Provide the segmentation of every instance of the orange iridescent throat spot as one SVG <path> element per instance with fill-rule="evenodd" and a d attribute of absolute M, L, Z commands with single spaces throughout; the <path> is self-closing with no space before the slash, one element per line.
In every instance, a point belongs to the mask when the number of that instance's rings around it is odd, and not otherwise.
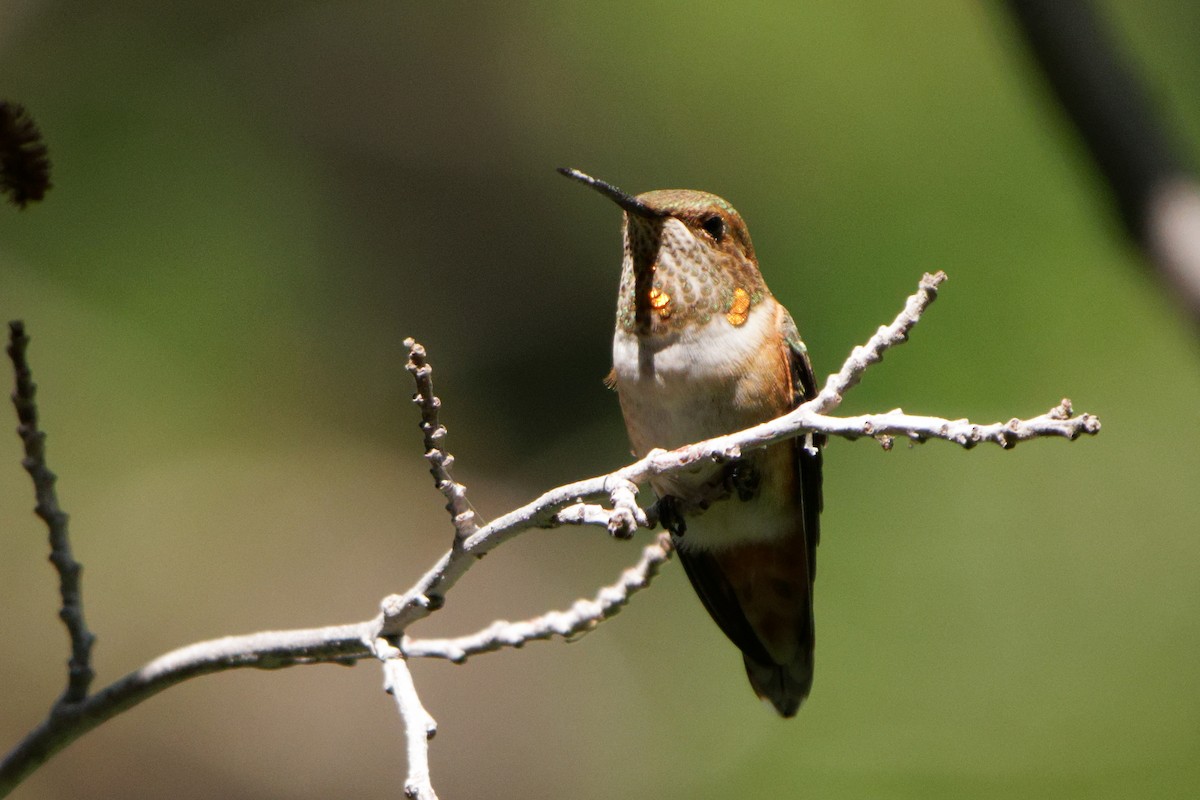
<path fill-rule="evenodd" d="M 667 293 L 657 288 L 651 288 L 648 294 L 649 304 L 653 310 L 657 312 L 661 318 L 667 318 L 671 313 L 671 298 Z"/>
<path fill-rule="evenodd" d="M 747 320 L 751 303 L 749 294 L 743 289 L 739 287 L 734 290 L 733 300 L 730 309 L 726 314 L 726 318 L 730 324 L 736 327 L 744 324 Z"/>

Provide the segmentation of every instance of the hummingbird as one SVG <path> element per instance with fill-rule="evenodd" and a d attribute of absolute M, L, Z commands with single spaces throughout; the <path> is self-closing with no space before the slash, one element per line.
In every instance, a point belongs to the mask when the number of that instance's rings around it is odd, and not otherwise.
<path fill-rule="evenodd" d="M 788 311 L 773 297 L 762 277 L 745 222 L 731 204 L 714 194 L 693 190 L 656 190 L 634 196 L 574 169 L 560 168 L 559 172 L 598 191 L 623 208 L 623 256 L 613 343 L 613 366 L 606 383 L 616 390 L 633 452 L 638 458 L 655 448 L 671 449 L 742 429 L 781 416 L 818 393 L 808 352 Z M 741 650 L 750 686 L 784 717 L 793 717 L 810 691 L 813 675 L 813 585 L 822 496 L 822 437 L 810 434 L 749 453 L 733 463 L 698 465 L 693 471 L 651 479 L 661 522 L 671 534 L 678 557 L 703 605 L 725 635 Z"/>

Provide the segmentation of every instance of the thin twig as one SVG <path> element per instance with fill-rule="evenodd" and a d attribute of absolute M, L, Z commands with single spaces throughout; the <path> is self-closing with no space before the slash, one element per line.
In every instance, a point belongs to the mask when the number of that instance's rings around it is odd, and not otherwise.
<path fill-rule="evenodd" d="M 639 489 L 636 484 L 626 479 L 614 478 L 608 495 L 613 509 L 606 526 L 610 534 L 616 538 L 627 539 L 632 537 L 638 527 L 649 527 L 649 521 L 645 511 L 637 505 L 636 498 Z"/>
<path fill-rule="evenodd" d="M 529 620 L 514 622 L 499 620 L 472 635 L 442 639 L 404 639 L 400 648 L 408 658 L 423 657 L 444 658 L 456 663 L 464 663 L 469 656 L 509 648 L 520 648 L 527 642 L 558 637 L 573 639 L 591 631 L 602 622 L 617 614 L 637 592 L 647 587 L 674 552 L 668 535 L 664 533 L 659 535 L 652 544 L 645 547 L 637 564 L 625 570 L 614 584 L 602 588 L 592 600 L 579 600 L 567 611 L 554 611 Z"/>
<path fill-rule="evenodd" d="M 947 278 L 944 271 L 925 273 L 919 282 L 918 291 L 908 298 L 903 309 L 889 325 L 880 327 L 865 345 L 855 347 L 838 372 L 830 376 L 819 394 L 801 407 L 810 407 L 812 411 L 824 414 L 838 407 L 847 391 L 857 385 L 868 367 L 882 360 L 883 354 L 889 348 L 906 342 L 909 334 L 930 304 L 936 299 L 939 287 Z"/>
<path fill-rule="evenodd" d="M 45 521 L 49 531 L 50 559 L 59 574 L 62 605 L 59 614 L 68 631 L 71 647 L 67 686 L 55 706 L 77 703 L 85 698 L 94 675 L 89 658 L 95 638 L 86 625 L 81 587 L 81 564 L 74 559 L 68 532 L 68 516 L 59 505 L 55 488 L 57 477 L 47 466 L 45 458 L 45 433 L 38 429 L 38 414 L 35 400 L 36 388 L 26 357 L 28 340 L 22 321 L 12 321 L 10 325 L 10 340 L 7 351 L 14 367 L 15 387 L 12 397 L 19 421 L 17 431 L 24 445 L 25 457 L 22 464 L 33 480 L 36 498 L 35 513 Z"/>
<path fill-rule="evenodd" d="M 405 796 L 414 800 L 438 800 L 432 785 L 429 764 L 428 742 L 435 736 L 437 729 L 436 721 L 422 705 L 405 658 L 397 654 L 383 661 L 385 691 L 393 696 L 399 713 L 404 723 L 407 746 L 408 771 L 404 791 Z"/>
<path fill-rule="evenodd" d="M 353 625 L 269 632 L 228 637 L 192 644 L 164 654 L 105 688 L 74 704 L 59 706 L 0 761 L 0 797 L 4 797 L 49 758 L 95 727 L 172 686 L 191 678 L 238 668 L 274 669 L 303 664 L 330 663 L 351 664 L 372 654 L 364 643 L 367 622 Z"/>
<path fill-rule="evenodd" d="M 1084 434 L 1093 435 L 1100 430 L 1100 422 L 1094 415 L 1084 414 L 1073 416 L 1071 401 L 1065 397 L 1058 405 L 1046 413 L 1027 420 L 1014 418 L 1006 422 L 975 424 L 966 419 L 950 420 L 935 417 L 908 415 L 898 409 L 884 414 L 863 415 L 854 417 L 830 417 L 814 415 L 810 417 L 825 433 L 845 438 L 874 437 L 881 440 L 889 450 L 891 437 L 901 436 L 918 443 L 931 439 L 940 439 L 955 443 L 969 449 L 983 442 L 995 443 L 1004 449 L 1010 449 L 1020 442 L 1035 438 L 1055 436 L 1072 440 Z"/>
<path fill-rule="evenodd" d="M 420 425 L 424 435 L 425 453 L 435 485 L 447 500 L 446 509 L 450 514 L 456 533 L 456 541 L 463 541 L 478 530 L 475 513 L 466 497 L 466 488 L 453 479 L 450 471 L 455 459 L 444 447 L 443 442 L 448 430 L 440 423 L 439 416 L 441 401 L 433 392 L 432 368 L 428 363 L 425 347 L 408 337 L 404 343 L 410 352 L 406 367 L 415 380 L 417 390 L 412 400 L 420 408 L 422 419 Z"/>
<path fill-rule="evenodd" d="M 456 663 L 464 663 L 468 656 L 510 647 L 519 648 L 529 641 L 546 640 L 559 636 L 570 641 L 595 629 L 599 624 L 617 614 L 638 591 L 647 587 L 673 552 L 669 534 L 663 533 L 644 550 L 638 563 L 622 572 L 617 582 L 601 589 L 593 600 L 578 600 L 568 611 L 555 611 L 521 622 L 498 621 L 475 634 L 451 639 L 403 639 L 400 646 L 380 646 L 377 652 L 383 663 L 386 690 L 393 696 L 405 726 L 408 762 L 408 774 L 405 785 L 405 797 L 427 800 L 436 797 L 430 777 L 428 743 L 436 732 L 436 723 L 421 703 L 406 661 L 414 657 L 446 658 Z"/>

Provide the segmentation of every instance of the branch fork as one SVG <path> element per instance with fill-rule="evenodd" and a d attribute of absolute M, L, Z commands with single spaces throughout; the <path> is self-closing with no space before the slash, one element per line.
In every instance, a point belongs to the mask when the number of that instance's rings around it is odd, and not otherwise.
<path fill-rule="evenodd" d="M 25 359 L 26 336 L 20 323 L 12 323 L 9 350 L 18 379 L 14 397 L 26 452 L 25 465 L 34 479 L 38 512 L 50 528 L 52 559 L 59 570 L 63 601 L 62 616 L 70 634 L 73 654 L 67 690 L 48 717 L 0 761 L 0 798 L 9 792 L 46 760 L 87 731 L 165 689 L 190 678 L 236 668 L 270 669 L 312 663 L 352 664 L 366 657 L 380 661 L 386 686 L 404 723 L 408 761 L 405 796 L 422 800 L 436 799 L 429 770 L 428 743 L 437 725 L 421 703 L 407 663 L 414 658 L 442 658 L 460 664 L 470 656 L 557 637 L 572 641 L 613 616 L 650 583 L 672 553 L 670 536 L 663 532 L 644 548 L 638 562 L 589 600 L 578 600 L 571 608 L 516 622 L 498 621 L 470 635 L 441 639 L 420 639 L 408 635 L 412 624 L 439 610 L 456 582 L 487 552 L 530 529 L 577 525 L 604 527 L 611 536 L 624 539 L 661 522 L 657 503 L 643 509 L 637 502 L 638 488 L 652 478 L 683 470 L 700 461 L 729 462 L 752 450 L 791 438 L 821 434 L 852 439 L 870 437 L 889 450 L 896 437 L 918 442 L 939 438 L 969 448 L 986 441 L 1008 448 L 1028 439 L 1055 436 L 1071 439 L 1100 432 L 1100 421 L 1091 414 L 1075 415 L 1068 399 L 1033 419 L 981 424 L 894 411 L 851 417 L 831 416 L 845 395 L 888 348 L 904 342 L 938 292 L 945 273 L 926 274 L 897 317 L 851 353 L 838 372 L 830 376 L 816 397 L 781 417 L 741 431 L 668 451 L 657 450 L 611 473 L 560 486 L 483 525 L 467 499 L 466 488 L 452 478 L 453 456 L 445 449 L 446 429 L 439 420 L 441 402 L 434 393 L 426 349 L 411 339 L 406 340 L 425 450 L 435 487 L 443 496 L 455 532 L 450 549 L 406 591 L 383 598 L 376 618 L 353 624 L 303 630 L 273 631 L 201 642 L 167 653 L 98 692 L 89 695 L 91 634 L 83 620 L 78 564 L 71 555 L 65 520 L 54 493 L 54 477 L 44 462 L 44 435 L 37 430 L 34 388 Z"/>

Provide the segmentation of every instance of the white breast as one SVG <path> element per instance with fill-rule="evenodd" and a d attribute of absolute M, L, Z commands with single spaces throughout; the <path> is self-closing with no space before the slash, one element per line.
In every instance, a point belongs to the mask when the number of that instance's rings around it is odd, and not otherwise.
<path fill-rule="evenodd" d="M 744 409 L 758 405 L 737 394 L 745 391 L 746 366 L 753 363 L 769 338 L 775 338 L 774 327 L 777 323 L 777 304 L 770 296 L 753 309 L 744 325 L 735 327 L 718 314 L 706 326 L 693 325 L 682 331 L 659 337 L 639 337 L 618 328 L 614 337 L 613 354 L 616 382 L 634 450 L 641 455 L 653 447 L 670 449 L 748 426 L 762 420 Z"/>
<path fill-rule="evenodd" d="M 642 455 L 654 448 L 673 448 L 751 426 L 786 410 L 779 406 L 777 385 L 773 400 L 751 395 L 770 390 L 761 382 L 747 378 L 747 366 L 762 363 L 764 348 L 777 344 L 778 304 L 769 296 L 752 310 L 745 324 L 737 328 L 719 314 L 705 326 L 695 326 L 663 337 L 639 337 L 617 329 L 613 346 L 616 383 L 628 432 L 636 454 Z M 772 539 L 786 534 L 794 528 L 794 518 L 782 495 L 789 490 L 791 478 L 772 468 L 770 484 L 762 487 L 762 497 L 752 502 L 730 500 L 715 504 L 701 516 L 688 516 L 688 531 L 680 545 L 705 549 L 728 546 L 742 541 Z M 692 472 L 652 481 L 655 492 L 685 498 L 696 496 L 700 486 L 714 477 L 720 466 L 706 463 Z M 785 454 L 770 453 L 773 461 Z"/>

